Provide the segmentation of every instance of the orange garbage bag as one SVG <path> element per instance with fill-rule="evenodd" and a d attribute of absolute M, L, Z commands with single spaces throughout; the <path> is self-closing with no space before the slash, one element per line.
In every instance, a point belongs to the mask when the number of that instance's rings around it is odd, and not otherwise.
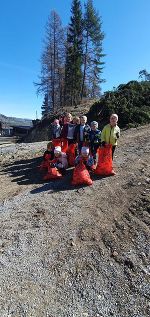
<path fill-rule="evenodd" d="M 68 148 L 68 140 L 63 138 L 62 137 L 61 142 L 62 142 L 61 145 L 62 152 L 66 153 L 66 152 Z"/>
<path fill-rule="evenodd" d="M 41 170 L 46 169 L 48 169 L 49 165 L 49 161 L 47 160 L 43 160 L 42 163 L 37 167 Z"/>
<path fill-rule="evenodd" d="M 61 139 L 54 139 L 53 138 L 52 143 L 55 148 L 57 146 L 61 146 Z"/>
<path fill-rule="evenodd" d="M 47 169 L 48 169 L 49 165 L 49 162 L 51 158 L 51 154 L 45 154 L 44 157 L 44 159 L 38 167 L 40 170 Z"/>
<path fill-rule="evenodd" d="M 62 176 L 61 172 L 60 174 L 57 168 L 55 167 L 49 167 L 48 170 L 47 174 L 43 177 L 43 180 L 47 180 L 56 179 L 62 177 Z"/>
<path fill-rule="evenodd" d="M 70 166 L 74 166 L 75 160 L 75 154 L 76 144 L 70 144 L 68 147 L 67 151 L 66 151 L 68 162 L 68 163 Z"/>
<path fill-rule="evenodd" d="M 108 144 L 104 146 L 106 147 L 102 147 L 98 149 L 98 161 L 97 166 L 95 170 L 95 174 L 103 176 L 115 175 L 115 172 L 113 171 L 112 160 L 112 145 L 110 144 Z"/>
<path fill-rule="evenodd" d="M 74 185 L 80 185 L 84 184 L 88 185 L 92 185 L 93 181 L 91 180 L 90 175 L 87 169 L 81 160 L 78 165 L 74 168 L 73 174 L 73 178 L 71 184 Z"/>

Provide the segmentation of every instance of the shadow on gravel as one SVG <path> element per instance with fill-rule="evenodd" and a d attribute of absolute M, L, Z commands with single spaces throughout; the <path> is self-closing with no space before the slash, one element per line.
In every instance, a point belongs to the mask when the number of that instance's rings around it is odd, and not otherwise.
<path fill-rule="evenodd" d="M 11 177 L 13 178 L 11 182 L 15 182 L 20 185 L 39 184 L 43 183 L 41 173 L 38 168 L 38 164 L 39 166 L 43 158 L 34 158 L 32 159 L 28 159 L 20 160 L 16 161 L 11 164 L 8 164 L 4 166 L 3 172 L 7 174 Z"/>
<path fill-rule="evenodd" d="M 53 192 L 66 191 L 70 190 L 74 190 L 79 191 L 77 190 L 83 189 L 90 186 L 86 185 L 76 185 L 78 186 L 71 185 L 72 176 L 73 172 L 73 168 L 71 168 L 66 171 L 66 175 L 64 176 L 60 179 L 56 179 L 51 181 L 47 181 L 45 185 L 45 183 L 39 188 L 34 189 L 29 192 L 32 194 L 37 194 L 45 191 L 49 191 L 49 195 L 50 194 Z M 102 177 L 95 175 L 91 175 L 93 182 L 97 180 L 101 180 L 102 179 L 107 177 Z"/>
<path fill-rule="evenodd" d="M 72 176 L 73 172 L 73 168 L 69 168 L 66 172 L 66 174 L 60 179 L 58 179 L 50 181 L 44 181 L 43 178 L 44 174 L 45 176 L 46 171 L 41 172 L 38 168 L 42 160 L 42 157 L 38 158 L 20 160 L 16 161 L 11 164 L 8 164 L 4 166 L 3 172 L 7 174 L 12 178 L 11 182 L 16 182 L 18 185 L 41 184 L 41 187 L 31 190 L 30 194 L 35 194 L 47 191 L 54 192 L 65 191 L 83 188 L 87 187 L 87 185 L 81 185 L 77 186 L 71 185 Z M 91 175 L 92 180 L 95 181 L 101 179 L 105 177 L 99 177 L 95 175 Z"/>
<path fill-rule="evenodd" d="M 74 169 L 70 168 L 66 171 L 66 174 L 61 178 L 47 181 L 43 181 L 44 183 L 42 187 L 34 189 L 30 191 L 31 194 L 35 194 L 46 191 L 50 191 L 51 194 L 52 190 L 54 193 L 54 191 L 73 190 L 75 187 L 71 185 L 72 176 L 73 170 Z M 81 187 L 83 187 L 82 185 Z"/>

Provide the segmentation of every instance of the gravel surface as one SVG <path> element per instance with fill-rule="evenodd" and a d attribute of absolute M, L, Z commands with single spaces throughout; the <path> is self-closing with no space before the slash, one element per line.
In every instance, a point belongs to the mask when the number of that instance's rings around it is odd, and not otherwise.
<path fill-rule="evenodd" d="M 69 169 L 65 177 L 60 180 L 46 183 L 42 181 L 42 176 L 37 167 L 41 160 L 41 156 L 46 147 L 46 142 L 23 144 L 13 144 L 9 146 L 0 148 L 0 159 L 1 163 L 0 174 L 1 189 L 0 194 L 0 214 L 1 218 L 0 251 L 1 317 L 105 317 L 113 316 L 118 317 L 146 317 L 150 315 L 150 299 L 149 295 L 150 265 L 149 259 L 150 225 L 150 166 L 149 162 L 150 152 L 150 126 L 146 126 L 136 129 L 131 129 L 123 132 L 118 147 L 115 152 L 114 167 L 117 176 L 104 178 L 94 177 L 93 185 L 89 187 L 74 187 L 70 185 L 73 169 Z"/>

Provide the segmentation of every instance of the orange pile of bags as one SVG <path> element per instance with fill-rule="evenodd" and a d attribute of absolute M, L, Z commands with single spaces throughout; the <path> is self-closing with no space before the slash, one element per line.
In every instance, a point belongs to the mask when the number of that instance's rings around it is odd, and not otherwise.
<path fill-rule="evenodd" d="M 114 175 L 115 173 L 113 169 L 112 162 L 112 145 L 110 144 L 108 144 L 104 146 L 106 147 L 100 147 L 98 150 L 98 161 L 97 166 L 95 170 L 95 174 L 97 175 L 104 176 Z"/>
<path fill-rule="evenodd" d="M 88 185 L 92 185 L 93 183 L 92 179 L 91 181 L 90 175 L 85 165 L 84 165 L 82 161 L 80 161 L 78 165 L 74 168 L 73 175 L 72 183 L 70 184 L 75 185 L 81 185 L 83 184 Z"/>

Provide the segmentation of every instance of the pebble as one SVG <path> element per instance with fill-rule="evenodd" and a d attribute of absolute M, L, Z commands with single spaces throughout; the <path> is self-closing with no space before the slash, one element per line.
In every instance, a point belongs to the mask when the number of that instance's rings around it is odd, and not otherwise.
<path fill-rule="evenodd" d="M 146 254 L 143 252 L 141 252 L 141 256 L 145 258 L 146 258 Z"/>
<path fill-rule="evenodd" d="M 147 274 L 145 275 L 150 275 L 150 273 L 148 269 L 142 266 L 141 268 L 143 273 Z"/>
<path fill-rule="evenodd" d="M 113 251 L 111 255 L 114 257 L 117 257 L 119 255 L 117 251 Z"/>
<path fill-rule="evenodd" d="M 76 246 L 75 242 L 73 241 L 71 241 L 70 245 L 71 243 L 71 246 Z"/>
<path fill-rule="evenodd" d="M 149 183 L 150 183 L 150 178 L 146 178 L 146 182 Z"/>

